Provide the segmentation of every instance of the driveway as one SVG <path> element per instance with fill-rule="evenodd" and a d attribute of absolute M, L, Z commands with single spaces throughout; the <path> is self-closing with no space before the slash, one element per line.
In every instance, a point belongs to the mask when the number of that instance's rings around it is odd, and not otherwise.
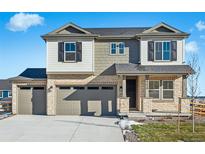
<path fill-rule="evenodd" d="M 36 142 L 41 141 L 56 142 L 60 141 L 65 142 L 124 142 L 120 127 L 114 123 L 119 119 L 113 118 L 96 117 L 76 116 L 46 116 L 24 115 L 17 115 L 12 117 L 4 119 L 5 120 L 0 120 L 0 141 L 13 141 L 22 142 L 27 141 L 32 142 L 32 141 Z"/>

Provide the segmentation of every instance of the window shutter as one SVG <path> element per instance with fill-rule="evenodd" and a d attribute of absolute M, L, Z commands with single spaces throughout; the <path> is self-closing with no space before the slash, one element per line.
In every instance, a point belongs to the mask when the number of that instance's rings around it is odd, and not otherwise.
<path fill-rule="evenodd" d="M 148 61 L 154 61 L 154 41 L 148 41 Z"/>
<path fill-rule="evenodd" d="M 171 59 L 172 61 L 176 61 L 177 59 L 177 41 L 171 41 Z"/>
<path fill-rule="evenodd" d="M 77 60 L 76 58 L 77 62 L 81 62 L 82 60 L 82 42 L 77 42 L 76 45 L 77 49 L 76 47 L 76 54 L 77 54 L 76 56 Z"/>
<path fill-rule="evenodd" d="M 58 42 L 58 62 L 63 62 L 64 60 L 64 42 Z"/>

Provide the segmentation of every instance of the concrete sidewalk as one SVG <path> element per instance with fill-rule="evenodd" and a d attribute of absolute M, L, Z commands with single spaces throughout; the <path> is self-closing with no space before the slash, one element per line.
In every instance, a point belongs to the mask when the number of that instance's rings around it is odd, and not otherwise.
<path fill-rule="evenodd" d="M 14 141 L 21 142 L 26 141 L 33 142 L 45 141 L 52 142 L 56 142 L 60 141 L 65 142 L 96 142 L 124 142 L 120 127 L 114 123 L 119 119 L 113 118 L 96 117 L 76 116 L 46 116 L 24 115 L 17 115 L 0 121 L 0 141 Z"/>

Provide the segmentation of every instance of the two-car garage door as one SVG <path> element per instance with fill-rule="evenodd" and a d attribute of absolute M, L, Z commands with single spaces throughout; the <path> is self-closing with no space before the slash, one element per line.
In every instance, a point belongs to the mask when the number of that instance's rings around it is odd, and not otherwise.
<path fill-rule="evenodd" d="M 64 86 L 60 86 L 58 87 L 57 88 L 57 93 L 56 110 L 56 114 L 59 115 L 81 115 L 100 116 L 111 116 L 116 115 L 116 87 L 114 86 Z"/>

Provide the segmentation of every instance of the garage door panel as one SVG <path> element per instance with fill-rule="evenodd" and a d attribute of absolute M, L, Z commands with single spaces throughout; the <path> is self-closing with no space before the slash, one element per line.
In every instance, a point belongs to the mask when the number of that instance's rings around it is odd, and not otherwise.
<path fill-rule="evenodd" d="M 18 113 L 21 114 L 32 114 L 32 97 L 31 88 L 19 88 L 18 97 Z"/>
<path fill-rule="evenodd" d="M 32 97 L 33 109 L 33 114 L 40 115 L 45 115 L 46 113 L 46 93 L 45 89 L 33 89 Z"/>
<path fill-rule="evenodd" d="M 59 89 L 57 91 L 57 97 L 56 110 L 56 114 L 59 115 L 79 115 L 81 112 L 81 102 L 79 100 L 75 99 L 77 96 L 72 96 L 75 94 L 75 90 Z"/>
<path fill-rule="evenodd" d="M 101 116 L 102 115 L 101 106 L 102 105 L 100 100 L 96 101 L 98 100 L 88 100 L 88 113 L 90 113 L 92 115 L 97 116 Z"/>

